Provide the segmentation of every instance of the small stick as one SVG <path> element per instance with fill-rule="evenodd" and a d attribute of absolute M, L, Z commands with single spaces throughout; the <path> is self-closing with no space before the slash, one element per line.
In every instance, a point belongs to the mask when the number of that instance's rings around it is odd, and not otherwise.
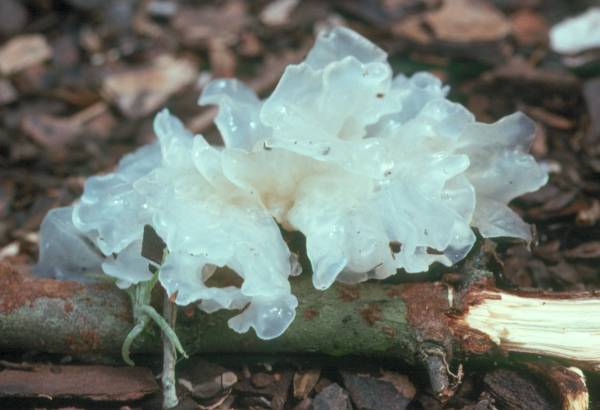
<path fill-rule="evenodd" d="M 178 405 L 178 400 L 176 392 L 175 372 L 175 368 L 177 357 L 176 348 L 174 344 L 164 331 L 162 335 L 163 343 L 163 373 L 162 377 L 163 391 L 163 409 L 170 409 Z M 174 303 L 170 301 L 168 295 L 165 295 L 163 313 L 164 318 L 173 330 L 175 327 L 177 312 L 177 307 Z"/>

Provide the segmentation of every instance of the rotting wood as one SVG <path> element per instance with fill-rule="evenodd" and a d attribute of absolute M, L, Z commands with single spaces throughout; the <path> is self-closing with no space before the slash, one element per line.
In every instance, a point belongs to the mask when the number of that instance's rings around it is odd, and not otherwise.
<path fill-rule="evenodd" d="M 494 404 L 499 408 L 509 410 L 519 410 L 523 409 L 540 410 L 557 410 L 561 408 L 554 402 L 549 390 L 530 376 L 521 374 L 518 370 L 502 367 L 491 369 L 484 377 L 483 381 L 494 400 Z"/>
<path fill-rule="evenodd" d="M 543 355 L 567 358 L 587 370 L 599 370 L 600 356 L 591 348 L 579 356 L 571 356 L 537 345 L 532 349 L 510 342 L 506 335 L 489 331 L 500 316 L 492 313 L 488 320 L 471 321 L 486 306 L 500 306 L 506 300 L 512 310 L 532 303 L 545 307 L 545 302 L 571 303 L 575 310 L 579 301 L 585 301 L 584 308 L 588 314 L 591 301 L 600 309 L 600 295 L 593 292 L 559 293 L 531 292 L 509 293 L 496 288 L 489 272 L 482 268 L 493 262 L 493 250 L 484 245 L 474 250 L 462 269 L 460 283 L 431 282 L 395 285 L 376 283 L 363 283 L 351 286 L 336 284 L 326 291 L 315 291 L 308 274 L 291 280 L 292 291 L 299 299 L 296 319 L 281 337 L 271 340 L 259 340 L 253 331 L 242 334 L 235 333 L 227 325 L 227 320 L 238 312 L 222 310 L 208 315 L 196 308 L 181 309 L 177 321 L 177 333 L 187 353 L 210 352 L 274 352 L 303 353 L 316 352 L 334 355 L 354 354 L 397 357 L 413 364 L 421 363 L 428 368 L 436 395 L 442 400 L 450 397 L 460 377 L 459 363 L 470 358 L 499 358 L 511 351 L 528 351 Z M 8 263 L 1 263 L 0 272 L 0 348 L 18 348 L 67 354 L 93 361 L 119 355 L 122 343 L 132 327 L 130 302 L 126 294 L 112 285 L 88 284 L 24 277 L 15 272 Z M 134 343 L 131 353 L 159 353 L 161 342 L 157 335 L 146 334 Z M 600 326 L 597 321 L 589 320 L 591 341 L 598 345 Z M 501 322 L 505 332 L 511 333 L 509 322 Z"/>
<path fill-rule="evenodd" d="M 583 410 L 587 408 L 589 401 L 588 389 L 585 383 L 585 377 L 579 368 L 568 368 L 549 358 L 540 358 L 534 362 L 530 360 L 518 360 L 525 369 L 540 377 L 555 396 L 557 402 L 561 403 L 563 409 Z"/>

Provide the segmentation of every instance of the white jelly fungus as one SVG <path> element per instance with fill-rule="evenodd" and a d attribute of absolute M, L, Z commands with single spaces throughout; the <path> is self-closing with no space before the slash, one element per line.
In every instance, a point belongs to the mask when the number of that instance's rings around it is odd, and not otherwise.
<path fill-rule="evenodd" d="M 200 307 L 207 311 L 248 308 L 228 322 L 239 333 L 254 327 L 259 337 L 267 340 L 281 335 L 294 318 L 297 300 L 290 292 L 288 276 L 300 274 L 298 261 L 285 244 L 278 225 L 289 231 L 302 231 L 313 270 L 313 283 L 317 289 L 326 289 L 336 280 L 352 284 L 371 278 L 383 279 L 402 269 L 410 273 L 426 271 L 434 261 L 450 266 L 465 257 L 476 239 L 470 227 L 476 227 L 484 237 L 508 236 L 531 241 L 529 226 L 506 205 L 515 197 L 542 187 L 548 178 L 528 152 L 534 136 L 534 122 L 519 112 L 490 125 L 478 123 L 467 109 L 444 98 L 448 91 L 435 76 L 425 72 L 393 78 L 385 52 L 350 29 L 337 28 L 327 34 L 322 33 L 303 64 L 289 66 L 271 96 L 262 101 L 240 81 L 219 79 L 206 86 L 198 103 L 220 106 L 215 122 L 226 146 L 213 148 L 200 135 L 194 136 L 166 110 L 157 115 L 153 126 L 159 141 L 123 158 L 115 173 L 88 179 L 79 205 L 50 211 L 42 226 L 38 275 L 72 279 L 86 272 L 103 272 L 116 278 L 121 287 L 151 279 L 147 260 L 140 255 L 144 224 L 151 224 L 170 250 L 158 276 L 169 294 L 177 293 L 176 303 L 183 305 L 202 300 Z M 204 284 L 217 268 L 227 266 L 244 279 L 242 287 L 213 288 Z"/>
<path fill-rule="evenodd" d="M 582 52 L 600 48 L 600 7 L 590 7 L 587 11 L 580 15 L 568 18 L 554 25 L 549 31 L 548 35 L 551 49 L 559 54 L 570 55 L 574 55 Z"/>

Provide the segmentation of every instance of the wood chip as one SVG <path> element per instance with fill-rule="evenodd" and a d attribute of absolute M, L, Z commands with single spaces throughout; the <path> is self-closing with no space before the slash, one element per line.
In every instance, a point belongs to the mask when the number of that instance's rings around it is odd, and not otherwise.
<path fill-rule="evenodd" d="M 548 270 L 552 275 L 559 279 L 559 282 L 562 283 L 574 284 L 579 282 L 580 278 L 575 268 L 570 264 L 565 261 L 561 261 L 558 265 L 549 267 Z"/>
<path fill-rule="evenodd" d="M 570 250 L 564 251 L 563 254 L 566 258 L 581 258 L 585 259 L 592 258 L 600 258 L 600 243 L 598 240 L 593 242 L 588 242 Z"/>
<path fill-rule="evenodd" d="M 203 6 L 196 8 L 186 7 L 182 7 L 171 20 L 171 25 L 180 35 L 184 44 L 188 46 L 206 46 L 210 39 L 219 39 L 229 45 L 237 44 L 241 31 L 247 27 L 252 20 L 246 10 L 246 4 L 238 1 L 232 1 L 220 8 L 212 6 Z"/>
<path fill-rule="evenodd" d="M 413 384 L 409 380 L 408 376 L 399 374 L 395 372 L 390 372 L 382 369 L 380 370 L 383 375 L 379 380 L 380 380 L 392 383 L 397 390 L 401 394 L 406 398 L 412 398 L 416 395 L 416 390 Z"/>
<path fill-rule="evenodd" d="M 52 57 L 52 49 L 43 35 L 35 34 L 33 35 L 24 35 L 18 36 L 10 40 L 0 48 L 0 74 L 7 76 L 18 72 L 30 66 L 42 63 Z"/>
<path fill-rule="evenodd" d="M 276 381 L 275 377 L 272 375 L 260 372 L 261 373 L 256 373 L 251 376 L 251 385 L 258 389 L 262 389 L 265 388 L 270 385 Z"/>
<path fill-rule="evenodd" d="M 178 383 L 190 392 L 190 394 L 201 407 L 209 409 L 216 407 L 227 400 L 230 395 L 233 386 L 238 380 L 236 374 L 221 366 L 204 361 L 197 357 L 193 357 L 186 361 L 178 371 Z"/>
<path fill-rule="evenodd" d="M 52 398 L 78 398 L 99 401 L 124 401 L 137 400 L 148 394 L 157 392 L 159 388 L 150 369 L 145 367 L 115 367 L 91 365 L 87 366 L 68 366 L 38 365 L 31 371 L 9 370 L 0 373 L 0 397 L 35 397 L 46 396 Z"/>
<path fill-rule="evenodd" d="M 421 51 L 425 50 L 437 57 L 464 58 L 496 64 L 503 61 L 512 54 L 512 48 L 506 41 L 512 30 L 511 25 L 506 16 L 487 2 L 479 0 L 445 0 L 439 8 L 433 11 L 414 15 L 401 19 L 392 25 L 392 32 L 398 37 L 408 40 L 413 43 L 412 47 Z"/>
<path fill-rule="evenodd" d="M 162 55 L 156 59 L 153 65 L 142 69 L 134 69 L 108 76 L 104 81 L 102 87 L 102 92 L 105 97 L 114 104 L 127 116 L 131 118 L 139 118 L 152 113 L 162 106 L 169 97 L 194 81 L 197 73 L 197 65 L 186 59 L 176 59 L 169 55 Z"/>
<path fill-rule="evenodd" d="M 295 372 L 293 382 L 294 391 L 294 395 L 296 398 L 305 399 L 310 393 L 315 386 L 319 379 L 321 370 L 319 367 L 315 369 L 311 369 L 301 372 Z"/>
<path fill-rule="evenodd" d="M 571 409 L 576 410 L 589 408 L 589 398 L 588 389 L 585 383 L 585 377 L 580 369 L 573 367 L 568 368 L 549 358 L 544 358 L 540 359 L 527 361 L 523 360 L 519 360 L 525 367 L 541 378 L 554 394 L 556 401 L 561 403 L 563 409 Z"/>
<path fill-rule="evenodd" d="M 28 114 L 23 117 L 21 124 L 22 130 L 32 138 L 36 142 L 46 149 L 49 158 L 55 162 L 60 162 L 66 160 L 69 156 L 69 150 L 68 145 L 76 140 L 83 132 L 81 125 L 71 119 L 59 118 L 44 114 Z"/>
<path fill-rule="evenodd" d="M 590 206 L 586 209 L 579 211 L 576 217 L 576 223 L 580 226 L 593 226 L 600 218 L 600 200 L 593 198 Z"/>
<path fill-rule="evenodd" d="M 209 40 L 209 58 L 212 70 L 211 71 L 213 78 L 234 78 L 237 61 L 237 59 L 235 55 L 223 40 L 216 38 Z"/>
<path fill-rule="evenodd" d="M 344 389 L 340 387 L 336 382 L 321 391 L 312 402 L 312 410 L 352 410 L 352 405 L 349 397 L 349 393 Z"/>
<path fill-rule="evenodd" d="M 245 396 L 259 396 L 268 400 L 274 401 L 276 400 L 285 402 L 287 398 L 287 393 L 292 383 L 293 373 L 287 370 L 286 372 L 274 374 L 275 381 L 264 388 L 257 388 L 252 383 L 252 378 L 248 379 L 243 379 L 234 385 L 234 391 Z"/>
<path fill-rule="evenodd" d="M 600 79 L 596 78 L 585 82 L 583 86 L 583 95 L 585 99 L 586 106 L 591 123 L 588 130 L 586 138 L 590 145 L 596 143 L 600 137 Z"/>
<path fill-rule="evenodd" d="M 346 371 L 342 371 L 342 376 L 346 387 L 349 392 L 353 402 L 359 410 L 378 410 L 382 409 L 393 410 L 404 410 L 411 402 L 415 393 L 413 387 L 405 386 L 400 389 L 395 385 L 399 382 L 396 377 L 393 383 L 383 375 L 383 378 L 373 377 L 369 375 L 358 375 L 352 372 Z M 405 381 L 412 385 L 407 378 Z"/>
<path fill-rule="evenodd" d="M 26 23 L 28 18 L 28 11 L 23 2 L 16 0 L 2 0 L 0 3 L 0 31 L 3 35 L 10 36 L 20 31 Z"/>
<path fill-rule="evenodd" d="M 270 27 L 282 26 L 289 22 L 291 12 L 295 9 L 299 2 L 299 0 L 276 0 L 267 4 L 267 5 L 261 12 L 259 16 L 262 23 Z"/>
<path fill-rule="evenodd" d="M 542 210 L 547 211 L 558 211 L 566 207 L 573 202 L 578 192 L 577 188 L 569 191 L 562 191 L 546 201 L 544 205 L 542 206 Z"/>
<path fill-rule="evenodd" d="M 450 42 L 461 42 L 465 43 L 474 42 L 492 42 L 500 40 L 508 36 L 512 30 L 511 24 L 503 14 L 486 2 L 475 0 L 445 0 L 441 8 L 425 15 L 425 21 L 431 28 L 439 40 Z"/>
<path fill-rule="evenodd" d="M 543 16 L 530 9 L 522 9 L 517 11 L 510 16 L 510 20 L 515 37 L 518 43 L 525 46 L 534 46 L 544 44 L 547 40 L 548 27 Z"/>
<path fill-rule="evenodd" d="M 492 397 L 497 401 L 493 404 L 498 408 L 517 409 L 545 410 L 556 408 L 552 405 L 554 401 L 549 389 L 540 382 L 535 380 L 530 376 L 518 371 L 503 368 L 499 368 L 489 371 L 485 376 L 483 381 L 487 385 Z"/>
<path fill-rule="evenodd" d="M 542 108 L 536 107 L 530 107 L 519 103 L 518 109 L 524 113 L 532 118 L 552 127 L 564 130 L 570 130 L 575 126 L 574 122 L 568 119 L 556 114 L 550 112 Z"/>
<path fill-rule="evenodd" d="M 8 104 L 13 102 L 17 100 L 18 96 L 17 90 L 15 88 L 9 80 L 0 77 L 0 105 Z"/>

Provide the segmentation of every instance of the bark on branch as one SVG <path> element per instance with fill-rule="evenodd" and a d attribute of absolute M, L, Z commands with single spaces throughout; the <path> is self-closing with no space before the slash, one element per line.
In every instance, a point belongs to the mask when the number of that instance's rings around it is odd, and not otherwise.
<path fill-rule="evenodd" d="M 238 312 L 223 311 L 207 314 L 192 306 L 179 310 L 176 332 L 188 354 L 212 352 L 271 352 L 379 355 L 402 358 L 410 363 L 421 363 L 428 367 L 436 394 L 442 399 L 451 395 L 452 373 L 449 364 L 466 358 L 504 355 L 508 351 L 524 351 L 569 359 L 587 369 L 600 370 L 600 295 L 589 292 L 550 294 L 542 292 L 524 293 L 506 293 L 495 288 L 490 272 L 482 268 L 488 263 L 489 251 L 483 245 L 466 263 L 457 289 L 446 282 L 393 285 L 377 283 L 364 283 L 356 285 L 335 284 L 327 291 L 316 291 L 307 275 L 292 279 L 292 292 L 299 300 L 296 318 L 282 337 L 267 341 L 258 339 L 253 331 L 238 335 L 228 327 L 227 320 Z M 16 273 L 8 263 L 0 263 L 0 349 L 31 349 L 91 359 L 110 356 L 120 356 L 122 344 L 133 325 L 129 296 L 115 286 L 104 284 L 83 284 L 66 281 L 28 278 Z M 159 353 L 161 349 L 160 331 L 153 336 L 147 333 L 133 344 L 132 353 Z"/>

